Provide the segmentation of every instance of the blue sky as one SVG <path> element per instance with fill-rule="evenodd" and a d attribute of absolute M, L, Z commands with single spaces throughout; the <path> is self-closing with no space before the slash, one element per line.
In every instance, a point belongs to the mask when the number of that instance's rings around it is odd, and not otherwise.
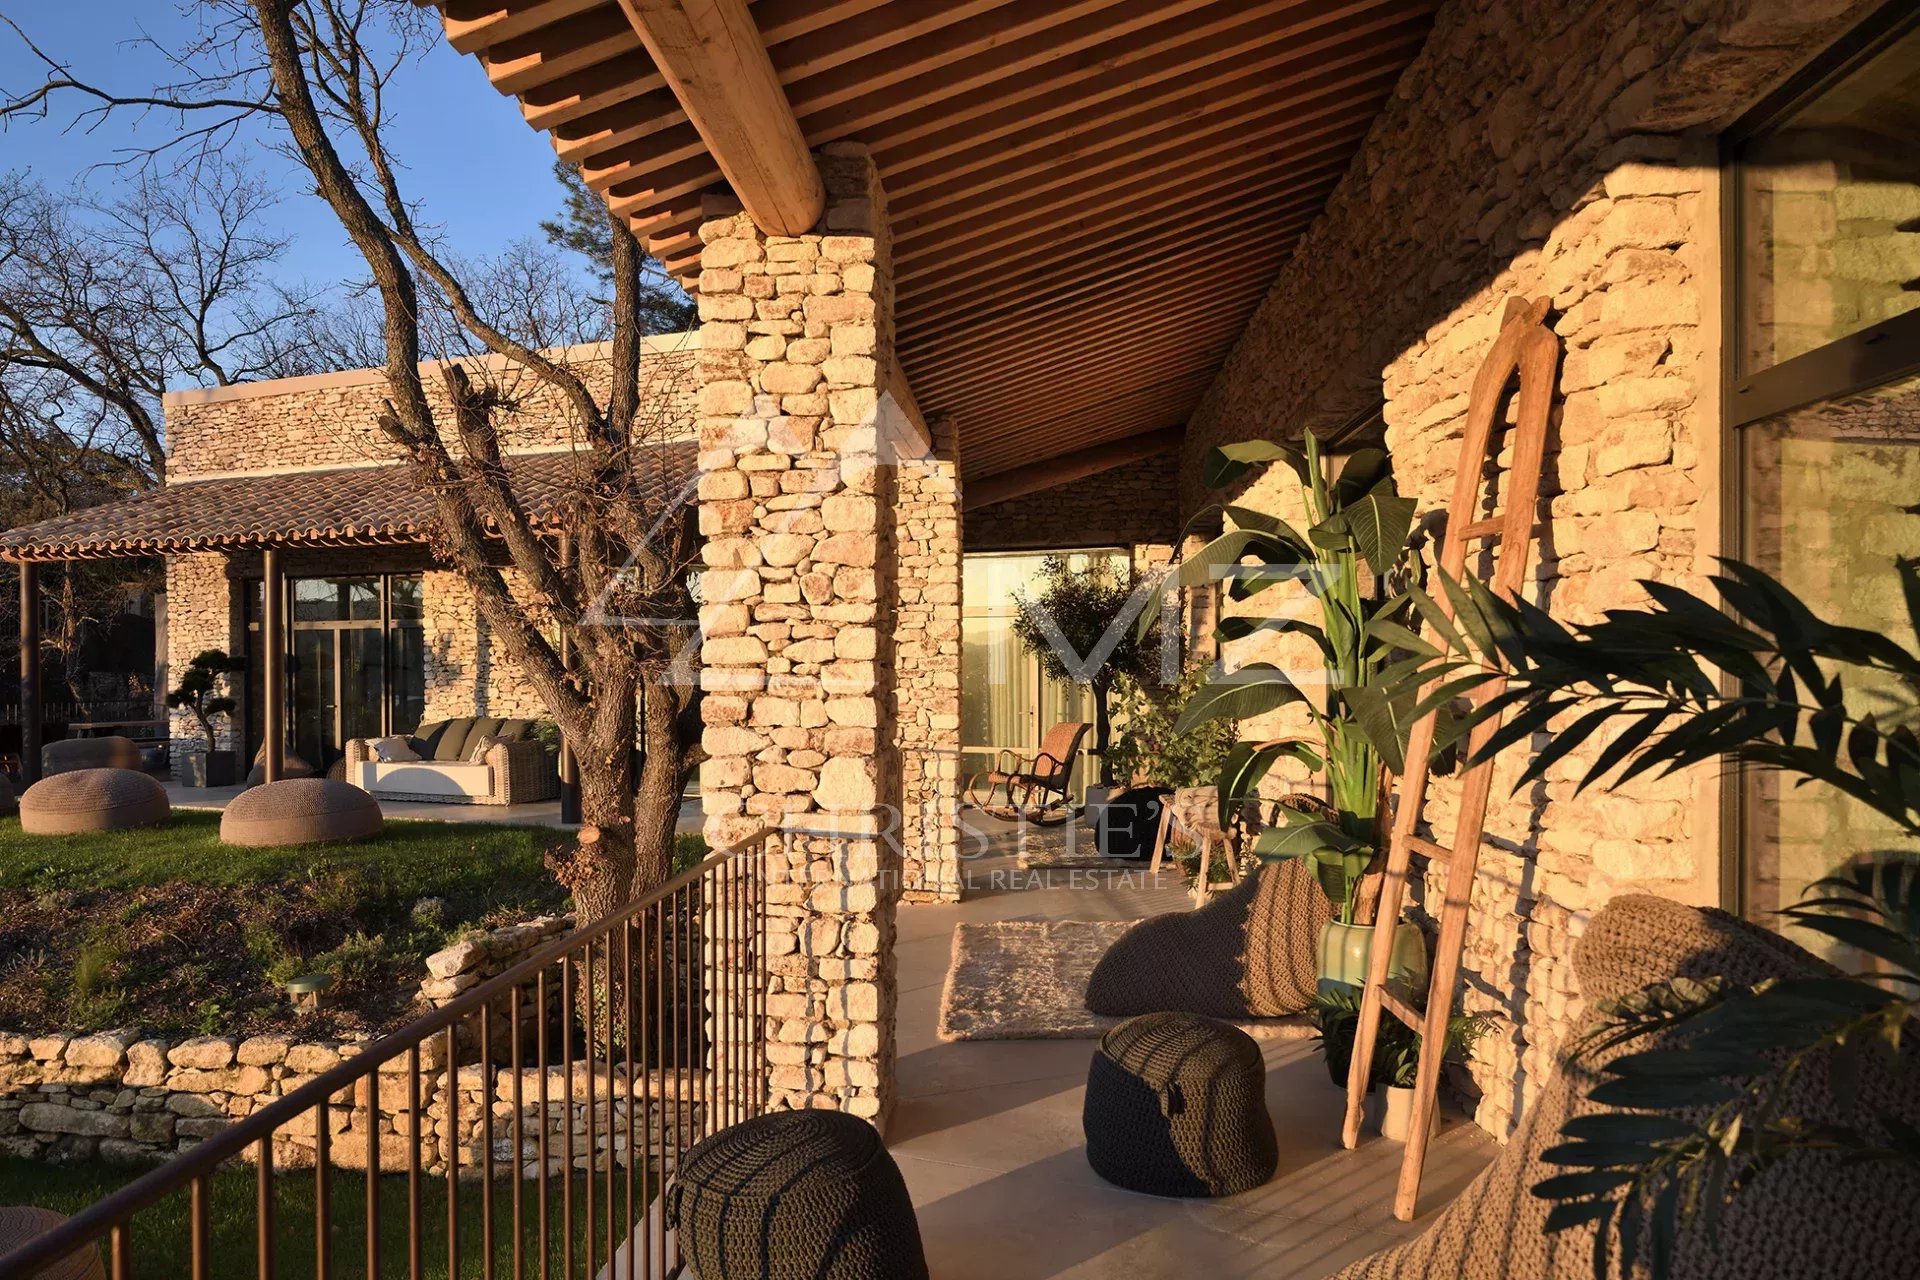
<path fill-rule="evenodd" d="M 538 221 L 559 211 L 562 193 L 550 174 L 554 156 L 548 141 L 525 124 L 513 100 L 492 90 L 479 63 L 441 43 L 419 62 L 405 69 L 395 87 L 393 148 L 407 168 L 403 181 L 426 221 L 440 225 L 452 246 L 462 255 L 487 255 L 520 238 L 539 235 Z M 81 0 L 52 4 L 26 0 L 0 0 L 0 13 L 16 21 L 46 52 L 68 64 L 79 78 L 119 91 L 141 91 L 172 77 L 170 69 L 154 50 L 134 45 L 143 32 L 164 42 L 180 40 L 193 27 L 171 0 Z M 174 113 L 156 113 L 139 122 L 131 115 L 90 132 L 64 128 L 83 104 L 69 95 L 43 120 L 17 121 L 0 136 L 0 170 L 26 169 L 55 189 L 84 178 L 104 193 L 124 177 L 109 166 L 124 148 L 151 145 L 179 127 Z M 305 171 L 257 143 L 244 149 L 250 164 L 285 195 L 278 215 L 294 241 L 283 263 L 286 276 L 318 284 L 364 276 L 364 267 L 327 208 L 304 187 Z M 0 89 L 12 91 L 41 82 L 45 71 L 9 30 L 0 25 Z"/>

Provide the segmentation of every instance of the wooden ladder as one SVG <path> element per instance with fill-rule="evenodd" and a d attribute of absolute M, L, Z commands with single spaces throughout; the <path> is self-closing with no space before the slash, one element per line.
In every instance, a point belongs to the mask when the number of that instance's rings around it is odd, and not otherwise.
<path fill-rule="evenodd" d="M 1404 1150 L 1394 1209 L 1401 1221 L 1414 1216 L 1445 1049 L 1446 1033 L 1459 980 L 1471 898 L 1492 778 L 1492 760 L 1477 762 L 1464 773 L 1457 826 L 1450 847 L 1416 834 L 1426 794 L 1438 711 L 1420 717 L 1411 730 L 1404 777 L 1382 881 L 1350 1072 L 1343 1140 L 1346 1148 L 1357 1146 L 1382 1010 L 1421 1033 L 1411 1128 Z M 1545 297 L 1529 303 L 1517 297 L 1508 300 L 1498 336 L 1473 385 L 1439 568 L 1455 580 L 1462 578 L 1471 544 L 1491 541 L 1495 564 L 1490 586 L 1502 599 L 1513 600 L 1521 587 L 1531 549 L 1548 420 L 1560 348 L 1558 339 L 1543 323 L 1549 304 Z M 1423 1010 L 1387 987 L 1389 963 L 1415 857 L 1445 863 L 1448 870 L 1429 989 Z M 1511 434 L 1512 453 L 1504 490 L 1496 486 L 1492 503 L 1502 509 L 1488 518 L 1478 516 L 1489 462 L 1498 457 L 1495 426 L 1507 386 L 1518 375 L 1517 418 Z M 1471 760 L 1500 727 L 1497 718 L 1474 727 L 1462 758 Z M 1484 684 L 1470 696 L 1477 705 L 1499 694 L 1505 681 Z M 1451 616 L 1448 594 L 1436 590 L 1433 598 Z"/>

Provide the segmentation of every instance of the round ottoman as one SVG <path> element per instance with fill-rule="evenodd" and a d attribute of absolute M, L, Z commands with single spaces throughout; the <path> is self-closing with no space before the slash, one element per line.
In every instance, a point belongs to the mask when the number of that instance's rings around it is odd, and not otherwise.
<path fill-rule="evenodd" d="M 66 1216 L 54 1211 L 36 1207 L 0 1207 L 0 1257 L 8 1254 L 63 1223 Z M 43 1265 L 23 1280 L 104 1280 L 105 1272 L 97 1247 L 84 1245 L 64 1257 Z"/>
<path fill-rule="evenodd" d="M 1277 1139 L 1265 1102 L 1265 1067 L 1258 1045 L 1250 1036 L 1228 1024 L 1186 1013 L 1154 1013 L 1135 1018 L 1106 1033 L 1091 1063 L 1082 1117 L 1089 1163 L 1102 1178 L 1128 1189 L 1164 1197 L 1228 1196 L 1263 1185 L 1277 1169 Z"/>
<path fill-rule="evenodd" d="M 170 815 L 170 805 L 163 786 L 154 778 L 134 770 L 117 768 L 90 768 L 55 774 L 30 786 L 18 802 L 22 831 L 31 834 L 56 835 L 108 831 L 165 823 Z"/>
<path fill-rule="evenodd" d="M 101 737 L 66 739 L 48 743 L 42 749 L 42 767 L 44 776 L 85 769 L 106 768 L 138 770 L 142 764 L 142 754 L 139 745 L 124 736 L 105 736 Z"/>
<path fill-rule="evenodd" d="M 681 1250 L 698 1280 L 925 1280 L 928 1274 L 912 1203 L 899 1170 L 871 1125 L 842 1111 L 802 1110 L 772 1113 L 729 1127 L 688 1151 L 666 1196 L 667 1221 L 677 1232 Z"/>
<path fill-rule="evenodd" d="M 366 791 L 345 782 L 311 777 L 288 779 L 252 787 L 230 801 L 221 815 L 220 838 L 226 844 L 255 847 L 350 841 L 378 834 L 384 821 L 377 800 Z"/>

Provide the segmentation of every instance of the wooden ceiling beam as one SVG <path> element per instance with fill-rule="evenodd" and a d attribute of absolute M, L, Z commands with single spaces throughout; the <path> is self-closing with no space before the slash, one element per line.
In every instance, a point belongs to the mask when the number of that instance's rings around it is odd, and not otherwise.
<path fill-rule="evenodd" d="M 999 387 L 1017 385 L 1030 374 L 1044 376 L 1049 369 L 1064 374 L 1098 363 L 1101 353 L 1136 355 L 1152 350 L 1175 351 L 1189 345 L 1198 345 L 1235 330 L 1246 322 L 1242 307 L 1256 304 L 1263 293 L 1250 282 L 1248 286 L 1166 313 L 1157 313 L 1116 334 L 1103 327 L 1100 341 L 1073 341 L 1082 334 L 1062 332 L 1059 341 L 1015 351 L 980 350 L 980 363 L 936 367 L 930 364 L 920 372 L 926 385 L 922 393 L 949 408 L 997 394 Z M 996 370 L 998 375 L 974 386 L 985 369 Z"/>
<path fill-rule="evenodd" d="M 912 275 L 910 290 L 904 283 L 897 292 L 897 312 L 904 317 L 1006 290 L 1019 292 L 1047 287 L 1052 280 L 1107 269 L 1116 263 L 1131 262 L 1136 256 L 1184 243 L 1196 235 L 1231 234 L 1243 226 L 1261 226 L 1288 215 L 1316 216 L 1323 202 L 1317 193 L 1305 194 L 1285 190 L 1251 196 L 1234 189 L 1229 198 L 1178 209 L 1142 225 L 1137 236 L 1124 231 L 1094 236 L 1070 234 L 1051 242 L 1052 252 L 1014 254 L 1003 250 L 993 263 L 956 264 L 952 275 L 942 275 L 931 266 Z"/>
<path fill-rule="evenodd" d="M 1251 271 L 1256 263 L 1283 259 L 1312 219 L 1304 215 L 1232 235 L 1197 238 L 1183 247 L 1160 254 L 1143 254 L 1129 265 L 1106 271 L 1065 276 L 1055 288 L 1025 292 L 1010 290 L 999 302 L 915 312 L 910 319 L 915 337 L 940 338 L 989 326 L 1022 323 L 1035 314 L 1048 314 L 1061 304 L 1087 305 L 1109 294 L 1128 293 L 1151 296 L 1156 284 L 1178 289 L 1196 277 L 1207 280 L 1211 269 L 1241 259 Z"/>
<path fill-rule="evenodd" d="M 641 42 L 618 9 L 602 5 L 483 50 L 479 56 L 495 89 L 513 95 L 554 81 L 640 47 Z"/>
<path fill-rule="evenodd" d="M 1009 365 L 997 376 L 945 385 L 938 394 L 941 402 L 951 412 L 968 415 L 988 405 L 997 407 L 1077 385 L 1088 377 L 1114 378 L 1114 370 L 1136 360 L 1145 369 L 1173 368 L 1177 362 L 1193 360 L 1217 362 L 1243 329 L 1246 319 L 1241 306 L 1223 307 L 1208 315 L 1185 317 L 1186 323 L 1128 334 L 1104 343 L 1066 349 L 1052 357 Z"/>
<path fill-rule="evenodd" d="M 443 6 L 442 24 L 449 44 L 460 53 L 471 54 L 603 4 L 607 0 L 448 0 Z"/>
<path fill-rule="evenodd" d="M 1191 377 L 1214 378 L 1218 373 L 1220 355 L 1194 351 L 1181 360 L 1167 360 L 1122 379 L 1101 374 L 1083 378 L 1056 388 L 1043 384 L 1019 395 L 983 404 L 957 403 L 953 411 L 958 420 L 969 422 L 997 422 L 1030 415 L 1036 411 L 1067 411 L 1130 393 L 1139 387 L 1162 384 Z"/>
<path fill-rule="evenodd" d="M 568 164 L 593 160 L 595 169 L 612 169 L 621 163 L 632 163 L 637 174 L 646 167 L 639 150 L 626 150 L 631 143 L 674 129 L 673 136 L 658 141 L 661 155 L 680 155 L 689 141 L 699 145 L 699 134 L 684 126 L 688 119 L 673 94 L 657 94 L 660 83 L 649 85 L 649 92 L 634 94 L 583 115 L 555 137 L 555 149 Z M 860 14 L 886 5 L 889 0 L 758 0 L 752 12 L 763 44 L 772 52 L 781 42 L 813 33 Z M 780 71 L 777 57 L 774 71 Z"/>
<path fill-rule="evenodd" d="M 1109 104 L 1109 109 L 1067 118 L 1059 131 L 1033 130 L 1016 141 L 1001 139 L 930 165 L 886 176 L 889 199 L 909 205 L 919 197 L 934 200 L 955 198 L 982 187 L 1018 181 L 1029 175 L 1088 163 L 1126 144 L 1150 147 L 1158 137 L 1180 133 L 1195 137 L 1250 119 L 1331 98 L 1344 89 L 1397 79 L 1405 65 L 1400 49 L 1389 46 L 1329 56 L 1307 75 L 1283 79 L 1259 71 L 1197 92 L 1142 104 Z"/>
<path fill-rule="evenodd" d="M 761 229 L 776 235 L 800 235 L 814 228 L 825 210 L 825 194 L 817 168 L 744 0 L 619 0 L 622 8 L 749 216 Z"/>
<path fill-rule="evenodd" d="M 962 490 L 962 507 L 967 511 L 1081 481 L 1180 448 L 1184 439 L 1184 429 L 1175 426 L 1124 438 L 1091 449 L 1065 453 L 1023 464 L 1019 471 L 1004 471 L 977 479 Z"/>
<path fill-rule="evenodd" d="M 1361 21 L 1369 11 L 1394 4 L 1396 0 L 1270 0 L 1252 5 L 1227 0 L 1181 24 L 1160 43 L 1121 42 L 1119 48 L 1104 43 L 1049 63 L 1035 73 L 996 86 L 995 93 L 957 100 L 939 99 L 901 115 L 857 120 L 815 115 L 802 120 L 804 128 L 856 128 L 885 121 L 886 129 L 877 131 L 875 160 L 889 174 L 910 165 L 929 164 L 1003 136 L 1023 135 L 1051 120 L 1116 99 L 1134 97 L 1164 82 L 1173 81 L 1171 92 L 1182 92 L 1318 54 L 1402 23 L 1424 32 L 1425 22 L 1410 22 L 1398 11 Z"/>
<path fill-rule="evenodd" d="M 987 102 L 1044 87 L 1067 61 L 1096 50 L 1104 58 L 1126 57 L 1184 37 L 1188 17 L 1217 4 L 1219 0 L 1108 0 L 1107 6 L 1071 15 L 1055 12 L 1042 27 L 995 42 L 963 60 L 922 67 L 911 78 L 869 76 L 853 93 L 845 83 L 797 85 L 796 108 L 810 137 L 825 138 L 871 133 L 892 136 L 891 120 L 919 111 L 954 108 L 966 103 L 968 97 L 991 89 Z M 1275 8 L 1298 0 L 1267 0 L 1257 8 Z M 902 92 L 881 92 L 894 83 L 902 83 Z"/>
<path fill-rule="evenodd" d="M 1098 410 L 1022 420 L 991 437 L 962 443 L 963 475 L 989 474 L 1017 465 L 1037 450 L 1067 450 L 1186 422 L 1204 390 L 1204 383 L 1130 398 Z"/>
<path fill-rule="evenodd" d="M 1125 187 L 1174 169 L 1195 173 L 1193 165 L 1208 161 L 1254 174 L 1259 168 L 1249 163 L 1249 150 L 1269 140 L 1283 139 L 1287 155 L 1298 154 L 1304 143 L 1331 138 L 1348 147 L 1357 130 L 1362 135 L 1378 109 L 1376 100 L 1361 104 L 1337 100 L 1277 118 L 1247 112 L 1188 132 L 1176 129 L 1143 147 L 1119 146 L 1042 173 L 1035 181 L 1004 185 L 971 182 L 950 191 L 928 190 L 889 206 L 897 240 L 903 241 L 1012 207 L 1035 208 L 1057 195 L 1072 200 Z"/>
<path fill-rule="evenodd" d="M 537 86 L 520 95 L 522 115 L 533 128 L 551 132 L 580 119 L 622 103 L 655 94 L 666 101 L 681 123 L 686 118 L 643 48 L 637 44 L 634 49 L 548 85 Z"/>

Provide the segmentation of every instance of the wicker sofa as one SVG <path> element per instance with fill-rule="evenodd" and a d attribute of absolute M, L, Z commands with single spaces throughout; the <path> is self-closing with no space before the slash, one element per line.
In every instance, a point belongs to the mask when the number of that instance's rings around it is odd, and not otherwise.
<path fill-rule="evenodd" d="M 345 779 L 381 799 L 472 804 L 509 805 L 553 799 L 559 794 L 555 754 L 537 734 L 535 720 L 464 717 L 423 724 L 404 740 L 417 760 L 380 760 L 375 739 L 354 739 L 345 744 Z M 475 751 L 484 739 L 495 739 L 483 752 Z"/>

